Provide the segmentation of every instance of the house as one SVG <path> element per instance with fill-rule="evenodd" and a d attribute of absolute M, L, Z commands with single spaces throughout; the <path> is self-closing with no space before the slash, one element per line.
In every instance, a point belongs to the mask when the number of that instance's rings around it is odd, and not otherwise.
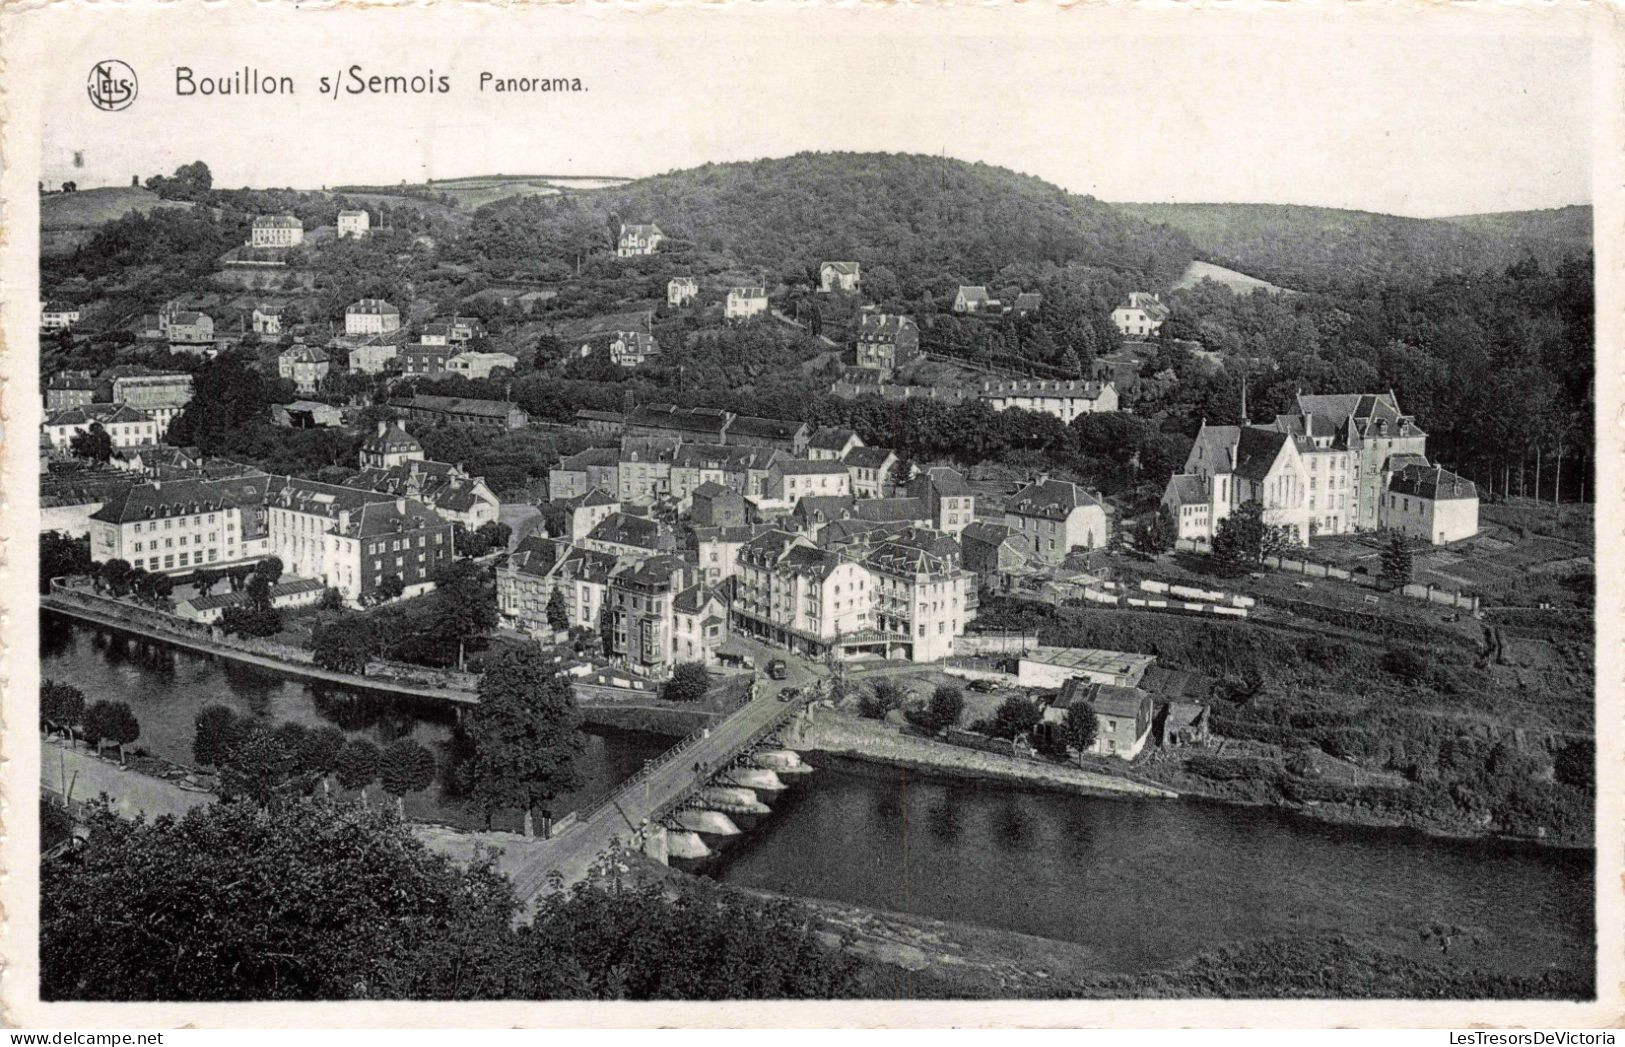
<path fill-rule="evenodd" d="M 884 498 L 888 492 L 898 460 L 894 451 L 888 448 L 859 446 L 848 451 L 842 460 L 851 476 L 851 491 L 860 498 Z"/>
<path fill-rule="evenodd" d="M 1015 532 L 1003 525 L 983 522 L 972 522 L 959 533 L 964 567 L 990 583 L 1004 572 L 1022 567 L 1025 563 L 1024 544 L 1016 538 Z"/>
<path fill-rule="evenodd" d="M 851 475 L 845 462 L 787 459 L 776 462 L 770 469 L 764 497 L 793 504 L 801 498 L 811 496 L 851 495 Z"/>
<path fill-rule="evenodd" d="M 736 576 L 739 550 L 758 534 L 760 529 L 747 526 L 704 526 L 692 525 L 689 529 L 687 545 L 694 561 L 698 564 L 704 580 L 709 585 L 718 586 L 728 579 Z"/>
<path fill-rule="evenodd" d="M 598 524 L 578 544 L 585 548 L 621 556 L 639 558 L 676 552 L 676 539 L 669 530 L 652 518 L 621 511 L 609 515 Z"/>
<path fill-rule="evenodd" d="M 766 313 L 768 309 L 768 300 L 765 288 L 759 287 L 734 287 L 728 292 L 725 302 L 725 319 L 742 320 L 752 319 Z"/>
<path fill-rule="evenodd" d="M 438 320 L 424 325 L 419 340 L 422 344 L 449 346 L 462 346 L 483 335 L 484 331 L 483 325 L 477 318 L 454 316 L 449 320 Z"/>
<path fill-rule="evenodd" d="M 1266 427 L 1209 425 L 1204 422 L 1188 455 L 1183 473 L 1170 478 L 1161 503 L 1170 507 L 1191 505 L 1190 499 L 1205 495 L 1209 512 L 1184 514 L 1190 537 L 1211 541 L 1222 523 L 1238 506 L 1253 500 L 1260 504 L 1265 525 L 1282 527 L 1292 541 L 1305 545 L 1314 530 L 1308 500 L 1310 491 L 1308 471 L 1292 435 Z M 1205 521 L 1207 533 L 1199 531 Z"/>
<path fill-rule="evenodd" d="M 854 430 L 834 427 L 821 427 L 813 431 L 806 444 L 806 455 L 814 460 L 843 459 L 849 451 L 864 446 L 862 439 Z"/>
<path fill-rule="evenodd" d="M 641 505 L 650 505 L 670 495 L 670 477 L 674 460 L 681 445 L 678 440 L 656 437 L 635 437 L 623 436 L 618 461 L 618 497 L 624 502 Z"/>
<path fill-rule="evenodd" d="M 594 447 L 563 458 L 548 474 L 549 490 L 549 501 L 557 502 L 581 496 L 596 488 L 609 492 L 619 492 L 619 466 L 620 452 L 618 448 Z"/>
<path fill-rule="evenodd" d="M 1108 526 L 1103 503 L 1094 495 L 1070 482 L 1041 478 L 1023 488 L 1010 498 L 1005 507 L 1005 524 L 1022 540 L 1024 553 L 1038 562 L 1055 565 L 1061 564 L 1073 548 L 1095 549 L 1104 547 L 1108 537 Z"/>
<path fill-rule="evenodd" d="M 309 394 L 315 392 L 329 372 L 331 365 L 328 355 L 319 347 L 296 344 L 278 355 L 278 377 L 292 380 L 300 393 Z"/>
<path fill-rule="evenodd" d="M 918 542 L 887 541 L 866 555 L 862 561 L 870 575 L 875 630 L 889 640 L 903 640 L 908 658 L 915 662 L 935 661 L 952 655 L 954 639 L 963 634 L 965 625 L 975 616 L 977 605 L 975 576 L 960 568 L 957 558 Z M 950 539 L 946 548 L 957 550 Z"/>
<path fill-rule="evenodd" d="M 740 491 L 712 481 L 708 481 L 694 489 L 691 495 L 692 504 L 691 519 L 694 526 L 726 528 L 743 526 L 746 522 L 744 498 Z"/>
<path fill-rule="evenodd" d="M 178 602 L 173 613 L 179 618 L 210 624 L 220 621 L 228 608 L 247 605 L 250 599 L 249 592 L 242 590 L 228 591 L 202 596 L 193 596 Z M 275 608 L 313 606 L 321 600 L 327 588 L 320 580 L 305 578 L 289 578 L 270 586 L 268 594 L 270 605 Z"/>
<path fill-rule="evenodd" d="M 1151 735 L 1153 704 L 1150 695 L 1136 687 L 1111 685 L 1074 678 L 1064 684 L 1058 697 L 1045 709 L 1041 728 L 1047 730 L 1063 729 L 1067 715 L 1075 704 L 1093 712 L 1096 722 L 1096 738 L 1086 753 L 1102 756 L 1113 756 L 1132 761 L 1144 748 Z"/>
<path fill-rule="evenodd" d="M 573 421 L 576 426 L 596 435 L 618 436 L 624 432 L 626 420 L 624 413 L 582 409 L 576 412 Z"/>
<path fill-rule="evenodd" d="M 88 405 L 93 402 L 100 383 L 90 371 L 70 371 L 54 373 L 44 388 L 44 405 L 47 413 L 64 408 Z"/>
<path fill-rule="evenodd" d="M 499 500 L 482 477 L 470 475 L 457 465 L 426 460 L 420 456 L 407 459 L 392 466 L 364 468 L 360 473 L 345 480 L 344 485 L 352 488 L 411 499 L 423 503 L 446 520 L 472 531 L 499 519 Z"/>
<path fill-rule="evenodd" d="M 842 637 L 862 634 L 873 627 L 874 590 L 868 569 L 831 551 L 819 549 L 803 537 L 785 531 L 768 529 L 742 546 L 737 555 L 734 596 L 731 606 L 734 629 L 812 657 L 826 654 Z"/>
<path fill-rule="evenodd" d="M 272 424 L 281 427 L 302 429 L 336 427 L 342 423 L 341 411 L 336 407 L 315 401 L 297 400 L 286 404 L 272 404 L 270 408 Z"/>
<path fill-rule="evenodd" d="M 651 334 L 637 331 L 617 331 L 606 345 L 610 361 L 620 367 L 629 368 L 639 366 L 660 353 L 660 347 L 657 341 Z"/>
<path fill-rule="evenodd" d="M 64 450 L 70 449 L 74 436 L 98 426 L 107 433 L 115 450 L 157 444 L 160 435 L 155 421 L 145 413 L 123 404 L 90 403 L 48 413 L 41 427 L 51 447 Z"/>
<path fill-rule="evenodd" d="M 336 224 L 338 238 L 342 239 L 348 237 L 359 239 L 365 237 L 370 229 L 370 216 L 366 210 L 341 210 L 338 214 Z"/>
<path fill-rule="evenodd" d="M 402 365 L 402 374 L 410 376 L 430 376 L 442 374 L 447 371 L 449 361 L 458 350 L 450 345 L 440 344 L 428 344 L 419 342 L 402 345 L 399 357 Z"/>
<path fill-rule="evenodd" d="M 617 257 L 624 258 L 654 254 L 665 235 L 656 224 L 622 224 L 619 231 L 616 250 Z"/>
<path fill-rule="evenodd" d="M 183 372 L 119 376 L 111 384 L 112 402 L 124 404 L 141 411 L 153 419 L 157 425 L 160 436 L 167 432 L 170 424 L 193 399 L 193 377 Z"/>
<path fill-rule="evenodd" d="M 511 354 L 503 352 L 482 352 L 464 351 L 446 361 L 445 367 L 449 372 L 462 375 L 470 379 L 489 379 L 496 370 L 504 369 L 511 374 L 517 369 L 519 359 Z"/>
<path fill-rule="evenodd" d="M 1055 688 L 1074 678 L 1121 687 L 1137 687 L 1155 660 L 1155 656 L 1142 654 L 1085 648 L 1039 646 L 1024 652 L 1018 660 L 1018 684 L 1024 687 Z"/>
<path fill-rule="evenodd" d="M 676 277 L 668 282 L 667 291 L 667 303 L 674 308 L 680 308 L 687 305 L 696 298 L 699 292 L 698 280 L 693 277 Z"/>
<path fill-rule="evenodd" d="M 1170 478 L 1160 501 L 1161 507 L 1166 508 L 1174 521 L 1177 539 L 1209 541 L 1214 533 L 1212 518 L 1212 497 L 1208 477 L 1195 474 L 1176 474 Z"/>
<path fill-rule="evenodd" d="M 388 406 L 405 413 L 412 420 L 432 423 L 447 422 L 484 428 L 522 429 L 529 424 L 528 412 L 510 402 L 469 398 L 425 395 L 415 395 L 411 397 L 391 399 Z"/>
<path fill-rule="evenodd" d="M 986 286 L 967 286 L 962 285 L 958 288 L 951 310 L 956 313 L 976 313 L 995 308 L 999 305 L 997 300 L 991 298 Z"/>
<path fill-rule="evenodd" d="M 215 342 L 215 326 L 212 318 L 206 314 L 198 311 L 181 309 L 172 303 L 158 314 L 159 329 L 162 337 L 168 340 L 172 352 L 187 351 L 193 347 L 204 346 L 213 347 Z"/>
<path fill-rule="evenodd" d="M 363 298 L 349 305 L 345 312 L 345 332 L 348 336 L 386 334 L 401 329 L 401 315 L 398 308 L 385 300 L 376 298 Z"/>
<path fill-rule="evenodd" d="M 70 330 L 81 319 L 81 309 L 77 306 L 60 302 L 49 302 L 42 305 L 39 326 L 42 331 Z"/>
<path fill-rule="evenodd" d="M 1083 414 L 1116 412 L 1120 403 L 1115 386 L 1111 382 L 1026 379 L 1022 380 L 983 380 L 978 397 L 995 411 L 1020 409 L 1052 415 L 1067 425 Z"/>
<path fill-rule="evenodd" d="M 280 306 L 261 304 L 255 306 L 250 315 L 250 325 L 253 332 L 263 336 L 279 336 L 282 332 L 283 310 Z"/>
<path fill-rule="evenodd" d="M 696 662 L 709 666 L 718 664 L 718 649 L 730 634 L 727 605 L 717 590 L 704 583 L 696 583 L 682 590 L 673 600 L 672 655 L 675 663 Z"/>
<path fill-rule="evenodd" d="M 660 555 L 644 560 L 628 570 L 611 575 L 607 600 L 611 623 L 607 646 L 612 656 L 620 663 L 640 673 L 657 678 L 668 676 L 676 663 L 675 624 L 677 596 L 696 584 L 696 569 L 676 556 Z M 710 602 L 697 596 L 697 614 L 704 615 Z"/>
<path fill-rule="evenodd" d="M 1405 466 L 1390 477 L 1379 516 L 1379 528 L 1439 545 L 1474 537 L 1478 529 L 1478 497 L 1474 483 L 1444 469 L 1440 465 L 1412 464 Z"/>
<path fill-rule="evenodd" d="M 1314 428 L 1312 439 L 1318 451 L 1344 452 L 1346 465 L 1343 471 L 1349 492 L 1348 527 L 1356 531 L 1379 530 L 1383 496 L 1390 476 L 1410 464 L 1426 461 L 1426 433 L 1399 406 L 1393 392 L 1377 394 L 1340 394 L 1318 395 L 1300 394 L 1297 398 L 1298 415 Z M 1278 428 L 1288 428 L 1296 424 L 1277 418 Z M 1312 515 L 1324 511 L 1318 504 Z"/>
<path fill-rule="evenodd" d="M 958 471 L 946 466 L 937 466 L 929 468 L 912 478 L 908 485 L 909 494 L 927 503 L 935 529 L 956 536 L 975 520 L 976 494 Z"/>
<path fill-rule="evenodd" d="M 256 248 L 287 248 L 301 245 L 305 239 L 301 221 L 297 217 L 287 214 L 257 216 L 252 222 L 249 246 Z"/>
<path fill-rule="evenodd" d="M 724 442 L 730 446 L 771 448 L 779 450 L 791 455 L 800 455 L 805 452 L 810 434 L 808 426 L 805 422 L 743 415 L 736 415 L 731 417 L 724 431 Z"/>
<path fill-rule="evenodd" d="M 622 503 L 613 495 L 595 487 L 585 494 L 551 503 L 559 507 L 565 514 L 565 533 L 557 536 L 573 544 L 581 542 L 604 520 L 621 511 Z"/>
<path fill-rule="evenodd" d="M 409 434 L 399 421 L 381 421 L 376 424 L 376 431 L 363 442 L 358 455 L 360 469 L 390 469 L 408 462 L 425 460 L 426 456 L 421 444 Z"/>
<path fill-rule="evenodd" d="M 329 348 L 346 353 L 349 370 L 359 374 L 381 374 L 401 358 L 404 332 L 397 331 L 387 335 L 361 336 L 357 339 L 335 340 Z M 351 341 L 355 344 L 343 344 Z"/>
<path fill-rule="evenodd" d="M 875 371 L 887 376 L 917 359 L 919 355 L 919 330 L 912 318 L 898 315 L 867 313 L 861 316 L 855 338 L 855 366 L 860 371 Z"/>
<path fill-rule="evenodd" d="M 562 592 L 568 625 L 599 629 L 610 577 L 622 567 L 614 555 L 575 547 L 562 547 L 539 534 L 525 538 L 495 573 L 500 623 L 538 637 L 550 637 L 555 633 L 546 613 L 554 591 Z"/>
<path fill-rule="evenodd" d="M 1115 308 L 1110 317 L 1124 338 L 1141 339 L 1155 337 L 1171 311 L 1160 302 L 1159 295 L 1147 292 L 1130 292 L 1126 303 Z"/>
<path fill-rule="evenodd" d="M 858 262 L 825 261 L 820 267 L 820 291 L 824 293 L 839 291 L 849 293 L 858 292 L 861 282 L 860 267 Z"/>
<path fill-rule="evenodd" d="M 627 414 L 626 431 L 628 435 L 670 437 L 715 444 L 722 444 L 729 425 L 733 418 L 732 414 L 724 410 L 711 408 L 680 408 L 664 402 L 639 406 Z"/>
<path fill-rule="evenodd" d="M 1018 316 L 1029 316 L 1038 312 L 1042 305 L 1042 296 L 1036 292 L 1022 292 L 1017 295 L 1013 307 L 1013 312 Z"/>

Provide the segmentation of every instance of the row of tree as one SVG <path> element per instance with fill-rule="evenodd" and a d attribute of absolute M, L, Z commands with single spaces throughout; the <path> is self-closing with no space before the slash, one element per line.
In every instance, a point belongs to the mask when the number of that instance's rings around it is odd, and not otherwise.
<path fill-rule="evenodd" d="M 80 737 L 95 751 L 100 752 L 106 743 L 117 746 L 121 763 L 125 757 L 125 746 L 132 744 L 140 737 L 140 724 L 128 703 L 103 700 L 87 703 L 86 697 L 80 688 L 46 678 L 41 682 L 39 694 L 41 731 L 47 734 L 61 733 L 74 745 Z"/>

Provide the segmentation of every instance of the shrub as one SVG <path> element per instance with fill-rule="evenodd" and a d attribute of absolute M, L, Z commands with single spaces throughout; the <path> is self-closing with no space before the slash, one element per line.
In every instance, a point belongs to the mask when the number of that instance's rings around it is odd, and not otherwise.
<path fill-rule="evenodd" d="M 1396 648 L 1388 650 L 1383 656 L 1381 662 L 1383 670 L 1408 683 L 1418 683 L 1427 676 L 1429 667 L 1425 658 L 1416 651 L 1405 648 Z"/>
<path fill-rule="evenodd" d="M 859 716 L 870 719 L 882 719 L 891 711 L 901 707 L 903 696 L 902 688 L 894 681 L 883 679 L 875 682 L 871 690 L 859 691 Z"/>

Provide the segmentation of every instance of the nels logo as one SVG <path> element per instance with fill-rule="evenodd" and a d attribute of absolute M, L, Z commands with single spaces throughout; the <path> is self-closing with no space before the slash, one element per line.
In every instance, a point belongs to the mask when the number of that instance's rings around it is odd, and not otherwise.
<path fill-rule="evenodd" d="M 130 66 L 120 60 L 106 60 L 96 64 L 90 72 L 87 82 L 87 90 L 90 100 L 96 107 L 105 111 L 118 111 L 127 108 L 135 99 L 138 89 L 136 74 Z"/>

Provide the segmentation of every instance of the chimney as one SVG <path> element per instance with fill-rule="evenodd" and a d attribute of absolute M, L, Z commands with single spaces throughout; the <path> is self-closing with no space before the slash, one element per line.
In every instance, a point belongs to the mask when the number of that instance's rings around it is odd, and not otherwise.
<path fill-rule="evenodd" d="M 406 507 L 407 503 L 405 498 L 397 498 L 395 501 L 396 510 L 398 514 L 404 515 L 406 511 Z"/>
<path fill-rule="evenodd" d="M 377 424 L 377 435 L 380 437 L 384 436 L 387 431 L 388 425 L 387 421 L 381 420 Z"/>
<path fill-rule="evenodd" d="M 350 527 L 350 512 L 347 510 L 340 510 L 338 514 L 338 530 L 341 534 L 347 532 Z"/>

